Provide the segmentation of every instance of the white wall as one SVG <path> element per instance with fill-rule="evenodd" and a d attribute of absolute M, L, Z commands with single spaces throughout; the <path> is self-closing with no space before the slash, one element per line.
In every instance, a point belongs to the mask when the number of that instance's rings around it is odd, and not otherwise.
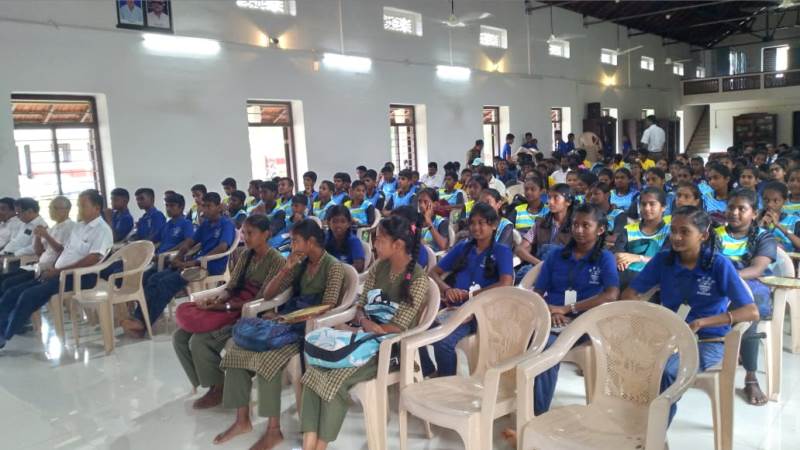
<path fill-rule="evenodd" d="M 641 107 L 654 107 L 658 115 L 671 115 L 678 103 L 678 80 L 663 63 L 666 54 L 657 37 L 622 38 L 621 47 L 640 44 L 647 46 L 632 58 L 631 80 L 627 80 L 626 58 L 620 58 L 616 88 L 600 85 L 602 74 L 612 75 L 615 68 L 599 64 L 600 47 L 616 48 L 615 27 L 608 23 L 583 29 L 580 15 L 555 8 L 554 13 L 558 33 L 587 33 L 587 38 L 572 41 L 570 61 L 548 57 L 545 42 L 532 41 L 533 74 L 528 74 L 526 23 L 522 1 L 508 2 L 463 0 L 456 3 L 459 11 L 489 10 L 494 15 L 484 23 L 509 29 L 507 51 L 479 48 L 477 26 L 453 31 L 454 64 L 473 67 L 472 79 L 464 84 L 436 79 L 434 65 L 448 62 L 447 32 L 442 26 L 426 20 L 422 37 L 410 37 L 382 31 L 382 5 L 418 11 L 426 17 L 448 17 L 447 3 L 422 0 L 343 0 L 345 52 L 373 57 L 373 72 L 359 75 L 313 68 L 320 52 L 339 49 L 336 0 L 298 0 L 296 18 L 237 8 L 234 0 L 174 0 L 175 34 L 221 39 L 222 51 L 208 60 L 153 55 L 142 48 L 141 32 L 117 29 L 113 2 L 88 0 L 2 0 L 0 4 L 0 96 L 7 99 L 12 92 L 87 93 L 99 96 L 104 151 L 109 152 L 107 178 L 124 187 L 150 186 L 159 191 L 174 189 L 188 194 L 188 186 L 201 181 L 218 190 L 221 179 L 231 175 L 244 182 L 251 176 L 245 104 L 248 99 L 286 99 L 303 108 L 295 138 L 308 150 L 298 158 L 301 171 L 305 165 L 325 178 L 340 170 L 351 170 L 360 163 L 375 167 L 389 159 L 388 104 L 425 104 L 428 159 L 436 162 L 459 159 L 481 133 L 481 105 L 496 104 L 509 106 L 510 131 L 519 137 L 531 130 L 545 148 L 551 146 L 549 106 L 571 106 L 573 131 L 579 131 L 587 102 L 600 101 L 604 107 L 619 107 L 621 119 L 638 116 Z M 10 109 L 0 107 L 0 193 L 14 194 L 18 188 Z M 530 16 L 532 37 L 545 39 L 550 34 L 547 8 Z M 656 57 L 657 72 L 638 70 L 638 54 Z M 264 34 L 279 37 L 283 49 L 263 48 Z M 688 54 L 686 46 L 672 46 L 670 55 Z M 482 71 L 498 67 L 501 73 Z"/>
<path fill-rule="evenodd" d="M 800 102 L 796 99 L 787 99 L 785 100 L 771 100 L 736 102 L 710 104 L 710 143 L 711 151 L 722 151 L 733 144 L 733 117 L 738 115 L 752 113 L 770 113 L 778 115 L 777 144 L 786 143 L 792 145 L 792 112 L 800 109 Z"/>

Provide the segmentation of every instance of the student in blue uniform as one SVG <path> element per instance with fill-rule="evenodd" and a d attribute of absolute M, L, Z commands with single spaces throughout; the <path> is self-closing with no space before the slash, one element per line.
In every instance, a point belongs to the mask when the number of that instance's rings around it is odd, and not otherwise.
<path fill-rule="evenodd" d="M 439 200 L 437 191 L 432 188 L 424 188 L 417 193 L 418 199 L 419 210 L 423 220 L 423 229 L 421 237 L 422 242 L 429 247 L 435 252 L 446 250 L 450 247 L 449 236 L 449 219 L 441 217 L 435 213 L 434 206 Z"/>
<path fill-rule="evenodd" d="M 512 285 L 514 277 L 512 254 L 510 247 L 495 244 L 494 236 L 500 219 L 495 210 L 486 204 L 478 202 L 473 208 L 469 218 L 469 227 L 471 239 L 460 242 L 452 247 L 430 274 L 441 290 L 442 303 L 448 307 L 457 307 L 463 304 L 479 293 L 496 287 Z M 441 376 L 456 375 L 456 359 L 455 348 L 459 340 L 476 331 L 476 324 L 474 320 L 459 326 L 450 336 L 433 344 L 436 363 L 435 366 L 426 352 L 420 352 L 423 373 L 427 376 L 435 373 Z M 443 274 L 450 272 L 446 279 Z"/>
<path fill-rule="evenodd" d="M 707 165 L 706 171 L 708 175 L 708 183 L 712 190 L 704 194 L 704 204 L 707 212 L 711 215 L 712 219 L 719 223 L 724 223 L 724 219 L 729 195 L 731 187 L 731 174 L 730 169 L 726 166 L 716 162 L 713 162 Z"/>
<path fill-rule="evenodd" d="M 279 251 L 285 259 L 291 252 L 291 231 L 296 223 L 300 223 L 308 217 L 307 210 L 308 198 L 303 194 L 297 194 L 292 197 L 292 206 L 290 215 L 286 216 L 282 227 L 278 228 L 278 223 L 274 219 L 271 223 L 271 229 L 278 229 L 277 235 L 271 235 L 268 244 L 272 247 Z"/>
<path fill-rule="evenodd" d="M 134 220 L 128 208 L 130 196 L 128 191 L 123 188 L 115 188 L 110 193 L 112 212 L 110 224 L 113 232 L 115 243 L 125 240 L 133 229 L 134 225 Z"/>
<path fill-rule="evenodd" d="M 560 330 L 568 325 L 576 317 L 583 312 L 617 298 L 619 293 L 619 279 L 613 254 L 605 249 L 606 217 L 598 207 L 590 204 L 584 204 L 575 208 L 571 223 L 571 240 L 564 246 L 557 246 L 545 257 L 541 271 L 534 285 L 534 291 L 542 295 L 549 306 L 553 329 L 548 339 L 547 348 L 554 343 Z M 560 365 L 556 365 L 535 378 L 534 413 L 538 415 L 548 411 L 554 394 Z"/>
<path fill-rule="evenodd" d="M 544 192 L 544 182 L 538 175 L 527 175 L 524 185 L 524 190 L 525 202 L 514 207 L 508 219 L 514 224 L 515 229 L 522 234 L 524 234 L 531 229 L 538 218 L 543 217 L 550 211 L 547 206 L 542 200 L 542 195 Z"/>
<path fill-rule="evenodd" d="M 350 190 L 350 198 L 344 201 L 343 205 L 349 209 L 352 217 L 352 226 L 357 227 L 367 227 L 371 225 L 375 218 L 375 208 L 370 201 L 366 199 L 366 187 L 364 182 L 360 180 L 355 180 L 352 184 Z"/>
<path fill-rule="evenodd" d="M 615 187 L 611 192 L 611 203 L 616 207 L 627 211 L 636 192 L 636 190 L 631 186 L 633 177 L 630 170 L 626 168 L 621 168 L 616 170 L 614 177 L 614 183 Z"/>
<path fill-rule="evenodd" d="M 277 208 L 282 211 L 288 216 L 291 210 L 291 203 L 294 192 L 294 182 L 291 178 L 285 177 L 281 177 L 277 183 L 278 191 L 277 204 Z"/>
<path fill-rule="evenodd" d="M 672 250 L 659 253 L 651 260 L 619 298 L 630 299 L 640 297 L 654 287 L 660 286 L 660 298 L 663 306 L 677 312 L 680 305 L 686 303 L 690 308 L 686 321 L 699 338 L 698 343 L 700 370 L 705 371 L 721 362 L 724 351 L 723 344 L 720 339 L 728 333 L 732 324 L 744 321 L 758 321 L 759 314 L 750 295 L 729 259 L 715 252 L 715 240 L 711 228 L 712 222 L 708 214 L 695 207 L 678 207 L 673 213 L 670 238 Z M 678 356 L 673 355 L 666 364 L 661 383 L 661 391 L 665 390 L 675 381 L 679 364 Z M 674 417 L 677 407 L 673 404 L 670 411 L 670 420 Z"/>
<path fill-rule="evenodd" d="M 393 209 L 402 206 L 411 206 L 416 208 L 417 204 L 416 194 L 412 188 L 412 173 L 410 170 L 404 169 L 398 175 L 396 182 L 396 189 L 391 195 L 387 195 L 387 199 L 384 208 L 384 215 L 389 215 L 389 212 Z"/>
<path fill-rule="evenodd" d="M 365 267 L 365 255 L 361 240 L 353 233 L 351 228 L 352 218 L 349 209 L 343 205 L 335 205 L 327 211 L 326 218 L 329 230 L 326 233 L 325 250 L 332 256 L 341 262 L 353 266 L 357 272 L 362 273 Z"/>
<path fill-rule="evenodd" d="M 586 201 L 586 197 L 591 186 L 597 182 L 597 176 L 588 169 L 581 169 L 577 171 L 577 178 L 573 186 L 573 194 L 577 204 L 581 204 Z"/>
<path fill-rule="evenodd" d="M 785 252 L 794 252 L 800 248 L 800 215 L 789 214 L 783 211 L 783 207 L 788 197 L 789 192 L 786 186 L 782 183 L 774 181 L 766 182 L 762 191 L 763 202 L 765 207 L 760 215 L 759 222 L 760 226 L 772 232 L 778 244 Z"/>
<path fill-rule="evenodd" d="M 743 189 L 738 189 L 729 194 L 726 213 L 727 226 L 720 226 L 714 230 L 719 241 L 721 253 L 730 259 L 741 277 L 750 287 L 756 305 L 762 317 L 771 317 L 772 307 L 771 294 L 769 288 L 758 280 L 759 277 L 772 274 L 769 267 L 777 258 L 777 243 L 772 233 L 759 227 L 757 223 L 756 195 L 754 191 Z M 761 390 L 756 377 L 758 357 L 759 340 L 756 336 L 757 323 L 753 323 L 743 337 L 740 352 L 742 364 L 747 372 L 744 392 L 749 403 L 755 405 L 766 405 L 767 399 Z"/>
<path fill-rule="evenodd" d="M 671 215 L 672 208 L 674 203 L 675 193 L 666 191 L 666 180 L 664 171 L 659 168 L 655 167 L 645 171 L 645 182 L 647 187 L 659 189 L 664 191 L 666 195 L 665 202 L 664 215 L 667 216 Z M 632 202 L 630 207 L 627 212 L 628 217 L 636 219 L 640 219 L 639 205 L 641 193 L 640 192 Z"/>
<path fill-rule="evenodd" d="M 349 200 L 348 193 L 350 189 L 351 182 L 351 178 L 349 174 L 345 172 L 339 172 L 334 175 L 333 181 L 334 183 L 334 193 L 332 196 L 332 200 L 338 205 L 342 205 L 345 201 Z"/>
<path fill-rule="evenodd" d="M 614 251 L 618 270 L 621 272 L 621 280 L 623 288 L 642 270 L 647 262 L 668 244 L 669 226 L 663 219 L 663 215 L 666 204 L 666 195 L 660 188 L 646 187 L 639 196 L 639 208 L 642 218 L 638 221 L 626 225 L 623 232 L 618 235 L 614 244 Z"/>
<path fill-rule="evenodd" d="M 185 207 L 185 200 L 183 196 L 179 194 L 168 194 L 165 199 L 165 209 L 169 218 L 161 231 L 161 235 L 159 239 L 159 244 L 156 250 L 156 254 L 159 254 L 175 250 L 184 241 L 192 237 L 194 232 L 192 222 L 182 214 Z"/>
<path fill-rule="evenodd" d="M 204 220 L 192 237 L 181 244 L 178 255 L 171 260 L 171 267 L 150 276 L 144 288 L 150 322 L 155 323 L 172 298 L 189 284 L 181 275 L 182 269 L 200 266 L 199 257 L 223 253 L 232 245 L 237 231 L 232 221 L 223 214 L 223 207 L 219 194 L 210 191 L 203 198 L 203 208 Z M 144 318 L 141 308 L 137 308 L 133 318 L 123 320 L 122 325 L 127 333 L 136 337 L 143 337 L 145 330 Z M 224 272 L 229 258 L 225 257 L 209 262 L 207 267 L 209 275 L 218 275 Z M 201 246 L 200 251 L 189 260 L 183 260 L 186 253 L 198 242 Z"/>
<path fill-rule="evenodd" d="M 571 221 L 572 212 L 575 206 L 571 191 L 567 184 L 557 184 L 548 191 L 548 207 L 549 211 L 545 216 L 538 219 L 535 224 L 523 237 L 523 241 L 516 249 L 516 253 L 523 261 L 534 265 L 540 263 L 554 246 L 567 244 L 571 237 Z"/>
<path fill-rule="evenodd" d="M 131 240 L 149 240 L 155 243 L 158 243 L 161 235 L 161 231 L 166 222 L 165 215 L 154 206 L 154 191 L 149 188 L 141 188 L 135 191 L 135 198 L 138 206 L 144 213 L 136 223 L 136 230 Z"/>
<path fill-rule="evenodd" d="M 462 210 L 459 215 L 458 226 L 459 236 L 465 233 L 468 226 L 468 218 L 474 205 L 480 200 L 481 191 L 488 189 L 488 181 L 482 175 L 476 175 L 467 180 L 466 188 L 467 199 Z"/>
<path fill-rule="evenodd" d="M 377 188 L 377 172 L 372 169 L 368 169 L 362 179 L 365 185 L 366 192 L 365 197 L 378 211 L 382 211 L 385 201 L 385 197 L 381 189 Z"/>
<path fill-rule="evenodd" d="M 242 191 L 236 190 L 231 192 L 228 199 L 227 210 L 227 215 L 234 223 L 238 230 L 242 226 L 245 220 L 248 216 L 244 206 L 246 199 L 246 194 Z"/>
<path fill-rule="evenodd" d="M 309 210 L 313 209 L 313 202 L 317 200 L 318 193 L 315 189 L 315 185 L 317 181 L 318 177 L 315 171 L 309 171 L 303 174 L 303 181 L 304 189 L 301 193 L 305 195 L 308 201 L 307 208 Z"/>
<path fill-rule="evenodd" d="M 394 176 L 394 166 L 387 164 L 382 168 L 381 173 L 382 178 L 379 184 L 379 188 L 382 192 L 387 202 L 397 189 L 397 180 Z M 411 177 L 409 173 L 408 178 L 410 182 Z"/>
<path fill-rule="evenodd" d="M 203 219 L 201 206 L 203 202 L 202 197 L 208 192 L 207 187 L 203 184 L 195 184 L 190 189 L 193 201 L 193 202 L 186 217 L 191 220 L 195 229 L 199 226 Z"/>
<path fill-rule="evenodd" d="M 758 202 L 759 210 L 763 209 L 763 202 L 761 196 L 763 187 L 760 178 L 760 171 L 754 166 L 742 167 L 739 173 L 737 188 L 746 188 L 754 191 L 759 194 Z"/>
<path fill-rule="evenodd" d="M 463 191 L 455 187 L 459 180 L 457 173 L 453 171 L 446 171 L 444 178 L 443 187 L 438 192 L 439 199 L 445 201 L 450 209 L 464 205 L 465 199 Z"/>
<path fill-rule="evenodd" d="M 260 201 L 255 208 L 251 211 L 250 215 L 266 215 L 271 224 L 270 227 L 271 236 L 275 236 L 280 233 L 284 226 L 286 215 L 286 211 L 278 208 L 277 203 L 278 187 L 277 183 L 270 181 L 266 181 L 261 183 L 259 191 Z"/>
<path fill-rule="evenodd" d="M 330 180 L 325 180 L 320 183 L 317 200 L 313 202 L 313 206 L 312 215 L 317 216 L 321 221 L 326 221 L 326 214 L 327 210 L 336 204 L 333 200 L 332 197 L 334 190 L 334 185 Z"/>
<path fill-rule="evenodd" d="M 786 213 L 800 216 L 800 168 L 794 168 L 788 174 L 787 184 L 789 191 L 789 196 L 783 208 Z"/>
<path fill-rule="evenodd" d="M 482 191 L 480 197 L 480 201 L 487 204 L 495 210 L 500 217 L 495 235 L 495 242 L 513 248 L 513 233 L 514 227 L 513 223 L 504 217 L 502 217 L 502 212 L 504 208 L 505 200 L 498 191 L 492 188 L 487 188 Z"/>
<path fill-rule="evenodd" d="M 606 215 L 607 221 L 607 241 L 613 243 L 615 242 L 617 236 L 624 232 L 624 228 L 627 224 L 627 215 L 622 209 L 614 207 L 610 202 L 611 189 L 609 185 L 603 182 L 597 182 L 590 188 L 588 198 L 587 196 L 588 203 L 596 206 Z"/>

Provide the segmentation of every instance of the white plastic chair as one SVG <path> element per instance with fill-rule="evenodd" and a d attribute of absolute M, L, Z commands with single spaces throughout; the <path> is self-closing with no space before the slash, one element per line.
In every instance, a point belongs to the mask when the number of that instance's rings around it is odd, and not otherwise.
<path fill-rule="evenodd" d="M 520 195 L 524 196 L 524 183 L 518 183 L 506 188 L 506 195 L 509 202 L 513 201 L 516 195 Z"/>
<path fill-rule="evenodd" d="M 360 402 L 364 411 L 364 419 L 368 446 L 368 450 L 382 450 L 387 448 L 388 394 L 388 387 L 400 383 L 400 371 L 389 371 L 393 346 L 408 337 L 425 331 L 431 327 L 438 312 L 440 301 L 440 292 L 434 281 L 429 278 L 429 283 L 426 303 L 420 313 L 420 318 L 416 325 L 405 332 L 386 339 L 381 342 L 378 358 L 377 378 L 356 384 L 350 391 L 351 396 Z M 345 311 L 320 317 L 310 323 L 309 328 L 314 329 L 324 327 L 332 327 L 346 323 L 354 319 L 356 308 L 353 307 Z M 421 378 L 421 373 L 417 370 L 414 376 Z"/>
<path fill-rule="evenodd" d="M 373 265 L 374 261 L 371 245 L 366 242 L 362 240 L 361 242 L 365 257 L 364 266 L 364 270 L 358 274 L 358 277 L 359 293 L 365 282 L 370 269 Z"/>
<path fill-rule="evenodd" d="M 771 320 L 760 320 L 757 326 L 757 332 L 765 334 L 764 346 L 766 385 L 766 394 L 769 400 L 775 402 L 780 402 L 782 365 L 783 361 L 783 332 L 787 300 L 796 296 L 798 291 L 779 288 L 773 290 L 773 310 Z M 774 266 L 775 275 L 791 278 L 795 277 L 794 265 L 790 258 L 782 249 L 778 247 L 776 262 Z"/>
<path fill-rule="evenodd" d="M 517 386 L 520 399 L 517 403 L 517 448 L 521 450 L 542 449 L 575 449 L 612 450 L 629 449 L 664 450 L 670 406 L 693 384 L 699 365 L 697 345 L 694 334 L 685 322 L 671 311 L 660 306 L 639 301 L 618 301 L 604 304 L 585 312 L 564 329 L 552 346 L 542 353 L 519 364 L 517 371 Z M 574 405 L 552 409 L 538 416 L 533 416 L 534 393 L 533 388 L 535 377 L 562 361 L 577 340 L 586 334 L 590 336 L 595 352 L 595 363 L 598 370 L 593 381 L 596 387 L 594 397 L 589 405 Z M 668 359 L 676 350 L 681 357 L 675 382 L 663 392 L 659 394 L 663 368 Z"/>
<path fill-rule="evenodd" d="M 800 354 L 800 295 L 795 293 L 787 298 L 787 306 L 789 307 L 791 332 L 791 352 L 794 354 Z"/>
<path fill-rule="evenodd" d="M 401 450 L 407 449 L 407 413 L 434 424 L 454 430 L 459 434 L 467 450 L 492 449 L 493 420 L 515 412 L 517 400 L 517 389 L 513 375 L 516 364 L 542 352 L 550 332 L 550 316 L 547 305 L 538 294 L 511 287 L 500 287 L 483 292 L 459 308 L 444 324 L 404 340 L 401 345 L 401 367 L 402 375 L 399 414 Z M 469 377 L 455 376 L 442 377 L 413 382 L 413 358 L 419 349 L 445 338 L 464 322 L 474 316 L 477 321 L 478 355 L 476 369 Z"/>
<path fill-rule="evenodd" d="M 358 274 L 352 266 L 343 263 L 345 271 L 343 286 L 340 295 L 339 304 L 318 318 L 325 317 L 334 316 L 349 309 L 353 304 L 357 297 L 357 292 L 359 285 L 359 279 Z M 292 298 L 292 289 L 290 288 L 274 298 L 270 300 L 257 300 L 244 305 L 242 312 L 242 318 L 255 317 L 259 314 L 266 311 L 275 310 Z M 302 375 L 301 366 L 300 355 L 295 355 L 288 363 L 284 373 L 286 374 L 294 390 L 295 394 L 298 411 L 301 404 L 301 393 L 302 389 L 301 382 Z M 311 331 L 311 321 L 306 321 L 306 331 Z"/>
<path fill-rule="evenodd" d="M 360 240 L 365 243 L 371 245 L 373 236 L 376 230 L 381 219 L 381 214 L 379 210 L 375 207 L 373 222 L 367 227 L 361 227 L 357 228 L 357 234 Z"/>
<path fill-rule="evenodd" d="M 217 254 L 199 257 L 200 267 L 208 273 L 208 266 L 209 262 L 229 257 L 239 245 L 241 241 L 241 232 L 237 230 L 234 237 L 233 243 L 229 246 L 225 252 Z M 222 283 L 227 283 L 230 279 L 231 274 L 230 269 L 231 264 L 226 263 L 224 273 L 217 275 L 208 275 L 202 280 L 203 290 L 211 289 Z M 187 287 L 187 292 L 191 295 L 191 290 L 192 282 Z"/>
<path fill-rule="evenodd" d="M 155 249 L 153 243 L 149 241 L 142 240 L 132 242 L 122 247 L 108 258 L 103 264 L 74 270 L 73 294 L 71 296 L 70 311 L 75 345 L 79 346 L 79 322 L 76 307 L 98 309 L 101 328 L 106 352 L 110 353 L 114 347 L 114 332 L 113 305 L 136 301 L 140 306 L 148 334 L 152 340 L 152 330 L 142 280 L 144 272 L 152 260 Z M 78 281 L 79 277 L 87 274 L 96 274 L 98 278 L 97 284 L 91 289 L 82 290 Z M 107 281 L 100 278 L 100 272 L 120 260 L 123 264 L 123 271 L 110 275 Z M 117 280 L 121 280 L 121 286 L 117 287 Z"/>
<path fill-rule="evenodd" d="M 421 244 L 424 248 L 427 253 L 428 257 L 428 262 L 426 268 L 425 266 L 426 273 L 430 273 L 436 266 L 437 262 L 437 259 L 435 254 L 431 248 L 426 245 L 422 244 Z"/>
<path fill-rule="evenodd" d="M 724 338 L 724 354 L 721 364 L 697 374 L 692 387 L 699 389 L 706 393 L 711 400 L 715 450 L 732 450 L 733 446 L 734 402 L 734 392 L 735 378 L 742 336 L 749 327 L 751 322 L 742 322 L 736 324 Z"/>

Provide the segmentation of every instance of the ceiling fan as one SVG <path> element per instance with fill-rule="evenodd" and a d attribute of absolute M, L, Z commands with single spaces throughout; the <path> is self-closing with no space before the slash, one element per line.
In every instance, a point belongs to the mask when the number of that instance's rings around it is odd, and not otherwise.
<path fill-rule="evenodd" d="M 553 8 L 551 5 L 550 10 L 550 28 L 551 32 L 549 37 L 546 39 L 540 39 L 538 38 L 534 40 L 543 41 L 549 44 L 557 43 L 567 41 L 574 39 L 585 38 L 587 35 L 579 34 L 563 34 L 557 35 L 554 33 L 553 16 Z"/>
<path fill-rule="evenodd" d="M 692 61 L 691 57 L 687 59 L 673 60 L 669 57 L 668 56 L 665 60 L 664 64 L 667 65 L 671 65 L 677 63 L 682 63 Z"/>
<path fill-rule="evenodd" d="M 625 49 L 621 49 L 620 46 L 619 30 L 619 26 L 618 25 L 616 32 L 617 30 L 617 47 L 615 50 L 615 52 L 617 56 L 621 56 L 632 52 L 640 49 L 644 47 L 643 45 L 638 45 Z"/>
<path fill-rule="evenodd" d="M 468 13 L 458 16 L 455 13 L 455 0 L 451 0 L 451 14 L 446 20 L 435 20 L 438 22 L 450 28 L 460 28 L 467 27 L 472 22 L 476 22 L 490 17 L 492 14 L 488 12 L 476 12 Z"/>

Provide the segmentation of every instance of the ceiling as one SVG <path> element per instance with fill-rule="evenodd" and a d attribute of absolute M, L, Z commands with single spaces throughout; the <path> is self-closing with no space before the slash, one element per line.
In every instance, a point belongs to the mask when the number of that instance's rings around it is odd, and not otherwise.
<path fill-rule="evenodd" d="M 800 0 L 796 0 L 790 4 L 789 0 L 761 1 L 734 1 L 730 0 L 688 1 L 657 1 L 640 0 L 636 1 L 542 1 L 547 5 L 528 8 L 530 11 L 555 6 L 579 13 L 584 15 L 584 25 L 589 26 L 604 22 L 612 22 L 629 28 L 628 35 L 633 36 L 647 33 L 661 36 L 666 39 L 702 47 L 711 48 L 731 36 L 739 34 L 751 34 L 766 41 L 770 40 L 774 37 L 775 31 L 798 26 L 800 22 Z"/>

